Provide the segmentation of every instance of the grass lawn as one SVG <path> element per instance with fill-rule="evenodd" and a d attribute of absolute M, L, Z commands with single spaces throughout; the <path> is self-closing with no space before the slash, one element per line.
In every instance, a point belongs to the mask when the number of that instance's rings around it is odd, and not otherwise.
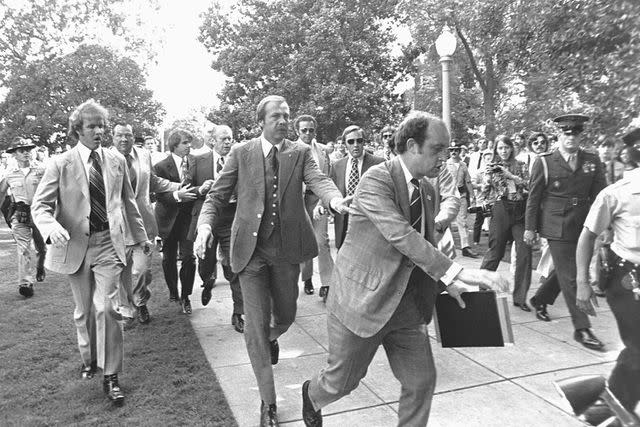
<path fill-rule="evenodd" d="M 149 306 L 152 319 L 150 323 L 125 332 L 125 371 L 119 376 L 122 389 L 126 396 L 124 405 L 119 408 L 112 406 L 102 391 L 102 371 L 93 380 L 81 380 L 79 374 L 81 365 L 72 314 L 74 306 L 71 291 L 64 275 L 48 272 L 46 281 L 36 285 L 34 297 L 25 300 L 17 291 L 17 273 L 15 248 L 8 228 L 3 223 L 0 229 L 0 310 L 1 314 L 0 329 L 0 425 L 155 425 L 194 425 L 233 426 L 237 425 L 216 378 L 207 361 L 187 317 L 180 312 L 178 304 L 169 303 L 158 256 L 154 256 L 152 296 Z"/>

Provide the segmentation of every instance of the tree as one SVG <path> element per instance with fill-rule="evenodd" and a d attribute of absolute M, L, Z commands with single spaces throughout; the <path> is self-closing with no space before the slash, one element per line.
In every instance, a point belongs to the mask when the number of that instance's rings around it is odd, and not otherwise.
<path fill-rule="evenodd" d="M 161 105 L 152 99 L 152 91 L 146 88 L 146 80 L 139 66 L 133 60 L 115 54 L 107 48 L 95 45 L 83 45 L 71 54 L 48 61 L 37 61 L 28 65 L 23 73 L 10 75 L 7 83 L 10 89 L 5 99 L 0 105 L 0 117 L 4 117 L 0 128 L 0 141 L 5 144 L 17 135 L 32 138 L 37 144 L 64 143 L 68 122 L 68 117 L 75 107 L 92 97 L 109 109 L 111 122 L 122 120 L 133 125 L 135 132 L 148 133 L 161 121 L 164 111 Z"/>
<path fill-rule="evenodd" d="M 395 122 L 404 111 L 402 100 L 393 91 L 398 80 L 403 77 L 400 63 L 392 54 L 396 1 L 380 0 L 371 1 L 357 0 L 346 2 L 335 0 L 285 0 L 274 2 L 263 0 L 242 0 L 232 13 L 223 13 L 218 4 L 211 7 L 204 16 L 200 40 L 215 57 L 212 67 L 225 73 L 230 79 L 221 93 L 221 107 L 210 115 L 211 120 L 231 125 L 238 134 L 256 134 L 255 105 L 266 94 L 280 94 L 286 98 L 294 114 L 313 114 L 320 124 L 321 138 L 333 140 L 347 125 L 355 123 L 369 129 L 377 129 L 390 122 Z"/>

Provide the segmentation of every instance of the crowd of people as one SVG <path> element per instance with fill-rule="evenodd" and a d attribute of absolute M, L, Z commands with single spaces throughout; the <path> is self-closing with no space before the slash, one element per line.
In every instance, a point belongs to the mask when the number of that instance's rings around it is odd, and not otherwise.
<path fill-rule="evenodd" d="M 318 123 L 312 115 L 301 115 L 292 120 L 286 98 L 273 95 L 262 99 L 256 108 L 256 119 L 262 130 L 261 136 L 236 144 L 231 127 L 211 124 L 199 134 L 181 128 L 173 129 L 165 140 L 167 152 L 160 152 L 155 137 L 135 138 L 131 123 L 108 123 L 108 110 L 91 99 L 77 107 L 69 118 L 70 147 L 54 147 L 49 155 L 27 138 L 16 138 L 2 155 L 0 198 L 18 250 L 18 292 L 26 298 L 34 297 L 34 282 L 45 281 L 47 269 L 68 275 L 75 303 L 74 319 L 82 364 L 79 375 L 88 381 L 102 369 L 104 391 L 113 404 L 121 405 L 125 397 L 118 380 L 124 357 L 124 330 L 152 320 L 148 306 L 151 296 L 153 246 L 160 247 L 167 296 L 187 315 L 192 313 L 191 300 L 196 273 L 202 279 L 201 302 L 207 306 L 217 279 L 218 261 L 232 293 L 233 311 L 230 323 L 244 338 L 261 397 L 260 425 L 278 425 L 273 365 L 279 361 L 279 339 L 295 320 L 300 283 L 306 295 L 314 295 L 313 261 L 316 257 L 320 280 L 319 297 L 326 302 L 329 349 L 328 363 L 302 386 L 303 421 L 309 426 L 322 426 L 321 409 L 357 388 L 380 344 L 385 348 L 392 369 L 402 386 L 398 412 L 399 425 L 427 425 L 435 384 L 435 369 L 428 336 L 424 333 L 438 293 L 446 291 L 462 305 L 463 283 L 499 291 L 509 290 L 509 281 L 495 271 L 512 241 L 513 305 L 549 322 L 548 308 L 562 291 L 574 325 L 574 339 L 589 349 L 602 350 L 603 344 L 592 332 L 588 317 L 595 291 L 605 294 L 618 323 L 625 347 L 612 374 L 611 389 L 631 412 L 640 398 L 639 278 L 640 242 L 637 238 L 640 220 L 639 130 L 627 133 L 617 155 L 612 140 L 600 140 L 596 152 L 582 148 L 581 134 L 588 117 L 574 114 L 557 117 L 558 137 L 538 132 L 463 143 L 451 139 L 446 125 L 438 118 L 415 110 L 395 127 L 385 126 L 374 140 L 362 126 L 348 125 L 335 142 L 318 143 Z M 530 299 L 533 247 L 542 249 L 543 284 Z M 456 228 L 462 257 L 483 258 L 479 269 L 466 268 L 453 260 L 454 246 L 452 228 Z M 328 227 L 333 224 L 337 257 L 332 256 Z M 488 251 L 480 253 L 482 230 L 488 231 Z M 35 279 L 32 273 L 32 239 L 36 254 Z M 291 124 L 297 140 L 288 139 Z"/>

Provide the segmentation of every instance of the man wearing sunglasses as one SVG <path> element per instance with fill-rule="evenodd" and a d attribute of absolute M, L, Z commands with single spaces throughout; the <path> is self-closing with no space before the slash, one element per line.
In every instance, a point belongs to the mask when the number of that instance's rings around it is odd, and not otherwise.
<path fill-rule="evenodd" d="M 321 283 L 320 297 L 324 298 L 327 292 L 330 278 L 333 268 L 333 261 L 330 251 L 328 232 L 328 220 L 327 213 L 322 205 L 318 196 L 309 189 L 305 189 L 304 195 L 305 207 L 314 228 L 315 237 L 318 244 L 318 265 Z M 298 137 L 298 142 L 311 146 L 311 153 L 321 172 L 328 176 L 330 169 L 329 150 L 316 142 L 317 120 L 311 115 L 301 115 L 294 120 L 294 129 Z M 313 268 L 313 258 L 301 264 L 301 278 L 304 283 L 304 292 L 308 295 L 314 294 L 314 287 L 312 282 Z"/>
<path fill-rule="evenodd" d="M 363 174 L 371 167 L 384 161 L 383 158 L 365 152 L 364 147 L 364 131 L 357 124 L 346 127 L 342 134 L 342 139 L 346 147 L 347 152 L 347 156 L 335 162 L 331 170 L 331 178 L 341 192 L 343 196 L 352 196 Z M 346 235 L 348 224 L 348 214 L 343 215 L 336 215 L 334 220 L 335 234 L 335 242 L 336 248 L 340 249 Z"/>
<path fill-rule="evenodd" d="M 374 154 L 385 159 L 385 160 L 389 160 L 395 156 L 394 150 L 395 148 L 395 143 L 393 139 L 393 133 L 395 129 L 391 126 L 387 126 L 382 129 L 381 134 L 381 141 L 382 145 L 381 149 L 377 150 Z"/>

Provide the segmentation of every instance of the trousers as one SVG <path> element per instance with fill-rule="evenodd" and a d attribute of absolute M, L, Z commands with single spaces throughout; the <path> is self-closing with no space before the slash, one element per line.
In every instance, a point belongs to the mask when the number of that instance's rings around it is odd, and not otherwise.
<path fill-rule="evenodd" d="M 38 229 L 31 223 L 20 223 L 14 215 L 11 220 L 11 229 L 16 245 L 17 250 L 18 280 L 20 285 L 24 284 L 28 285 L 34 282 L 32 274 L 32 256 L 31 241 L 33 240 L 36 251 L 36 261 L 38 269 L 44 269 L 44 263 L 46 251 L 46 245 Z"/>

